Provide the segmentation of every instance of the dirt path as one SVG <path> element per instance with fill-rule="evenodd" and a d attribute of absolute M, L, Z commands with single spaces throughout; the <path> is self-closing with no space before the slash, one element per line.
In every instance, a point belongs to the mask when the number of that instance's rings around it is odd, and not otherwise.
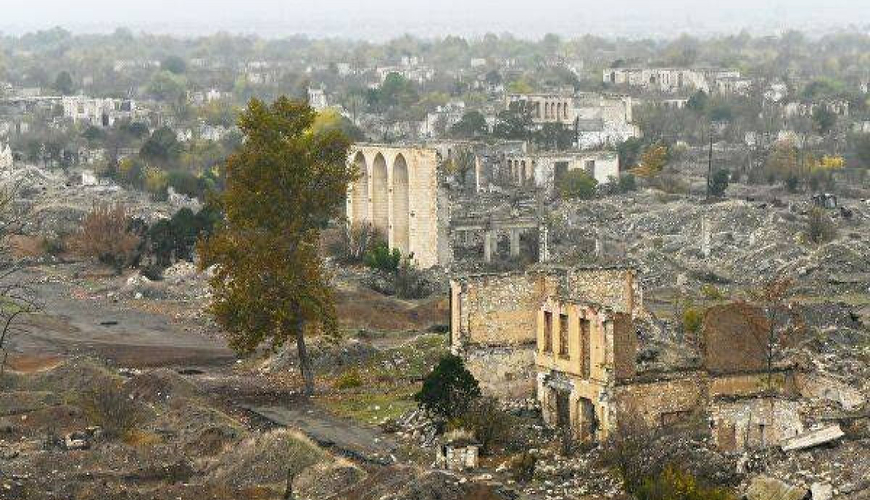
<path fill-rule="evenodd" d="M 387 465 L 395 461 L 394 454 L 398 446 L 392 439 L 375 429 L 362 426 L 350 421 L 336 417 L 311 406 L 294 407 L 276 406 L 247 406 L 246 409 L 274 424 L 299 430 L 308 436 L 320 445 L 362 461 L 382 465 Z"/>
<path fill-rule="evenodd" d="M 104 297 L 82 296 L 81 287 L 67 280 L 44 280 L 48 270 L 37 267 L 28 269 L 24 275 L 35 283 L 34 287 L 43 306 L 43 312 L 30 318 L 26 331 L 12 336 L 9 343 L 11 357 L 18 355 L 25 357 L 40 356 L 94 355 L 116 365 L 135 367 L 147 367 L 188 365 L 203 366 L 228 363 L 235 357 L 221 339 L 196 333 L 190 325 L 168 314 L 150 313 L 130 306 L 123 301 L 116 302 Z"/>

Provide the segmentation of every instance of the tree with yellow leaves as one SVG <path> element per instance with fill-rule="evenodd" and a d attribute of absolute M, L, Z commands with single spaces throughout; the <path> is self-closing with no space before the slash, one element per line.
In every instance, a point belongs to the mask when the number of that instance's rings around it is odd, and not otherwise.
<path fill-rule="evenodd" d="M 210 311 L 225 329 L 230 346 L 238 352 L 249 353 L 267 341 L 275 348 L 295 339 L 306 396 L 314 392 L 314 380 L 304 335 L 317 331 L 328 334 L 337 331 L 332 291 L 318 249 L 321 227 L 339 212 L 348 183 L 354 179 L 355 172 L 347 160 L 349 141 L 341 132 L 333 128 L 316 132 L 312 130 L 316 114 L 308 105 L 281 97 L 270 106 L 254 98 L 240 118 L 239 125 L 247 140 L 226 162 L 226 189 L 217 201 L 225 216 L 223 223 L 208 239 L 200 242 L 203 267 L 216 264 L 216 271 L 210 282 L 213 292 Z"/>
<path fill-rule="evenodd" d="M 651 178 L 656 176 L 662 172 L 668 161 L 669 157 L 669 152 L 667 146 L 660 143 L 656 143 L 646 148 L 642 155 L 638 166 L 632 170 L 635 175 L 646 178 Z"/>

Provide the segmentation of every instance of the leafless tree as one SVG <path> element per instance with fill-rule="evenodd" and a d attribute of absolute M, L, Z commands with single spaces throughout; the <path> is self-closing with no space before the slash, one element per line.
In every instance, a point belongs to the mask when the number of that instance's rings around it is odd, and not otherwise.
<path fill-rule="evenodd" d="M 751 293 L 752 297 L 764 311 L 764 324 L 756 325 L 755 331 L 759 332 L 756 340 L 761 344 L 765 351 L 768 392 L 773 392 L 773 382 L 774 364 L 780 355 L 783 348 L 791 336 L 802 329 L 801 321 L 792 304 L 788 299 L 793 285 L 792 279 L 786 278 L 777 278 L 763 283 Z"/>
<path fill-rule="evenodd" d="M 28 282 L 21 275 L 21 263 L 12 253 L 10 237 L 19 233 L 23 227 L 26 212 L 16 207 L 15 201 L 18 190 L 18 184 L 0 186 L 0 380 L 4 376 L 9 352 L 7 346 L 12 335 L 27 333 L 29 324 L 27 318 L 39 309 L 35 292 Z"/>

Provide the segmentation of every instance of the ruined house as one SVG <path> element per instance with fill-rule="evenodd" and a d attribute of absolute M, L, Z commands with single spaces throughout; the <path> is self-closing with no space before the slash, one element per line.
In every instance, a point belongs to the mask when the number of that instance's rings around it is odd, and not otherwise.
<path fill-rule="evenodd" d="M 575 98 L 574 107 L 576 120 L 574 124 L 577 135 L 577 146 L 582 149 L 593 149 L 616 145 L 630 138 L 639 137 L 641 133 L 639 128 L 633 124 L 633 107 L 635 102 L 630 96 L 610 94 L 592 93 L 579 93 Z"/>
<path fill-rule="evenodd" d="M 529 110 L 531 117 L 533 123 L 537 125 L 548 123 L 560 123 L 566 125 L 573 125 L 575 119 L 574 102 L 573 96 L 571 92 L 551 92 L 549 93 L 517 94 L 509 94 L 507 97 L 507 105 L 509 106 L 514 103 L 522 103 L 525 109 Z"/>
<path fill-rule="evenodd" d="M 766 318 L 758 308 L 742 303 L 711 307 L 706 314 L 701 339 L 674 338 L 645 307 L 636 270 L 624 267 L 567 268 L 545 267 L 522 273 L 486 274 L 458 277 L 451 280 L 451 343 L 453 352 L 464 357 L 468 368 L 479 380 L 485 391 L 501 397 L 538 397 L 546 424 L 568 430 L 580 441 L 604 440 L 623 424 L 662 428 L 688 422 L 708 428 L 718 446 L 731 450 L 772 445 L 804 431 L 793 399 L 797 391 L 794 374 L 783 366 L 767 369 Z"/>
<path fill-rule="evenodd" d="M 606 183 L 619 176 L 620 167 L 617 153 L 612 151 L 567 151 L 550 153 L 525 153 L 505 155 L 503 171 L 508 177 L 507 183 L 517 186 L 534 186 L 547 192 L 552 193 L 565 173 L 575 170 L 582 170 L 602 184 Z"/>

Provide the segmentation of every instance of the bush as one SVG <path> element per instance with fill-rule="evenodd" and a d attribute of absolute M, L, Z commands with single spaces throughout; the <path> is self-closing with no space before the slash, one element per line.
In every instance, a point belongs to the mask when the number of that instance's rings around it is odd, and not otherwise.
<path fill-rule="evenodd" d="M 833 222 L 828 216 L 822 208 L 814 207 L 808 212 L 807 229 L 807 236 L 810 241 L 819 244 L 828 242 L 832 240 L 836 237 L 836 228 Z"/>
<path fill-rule="evenodd" d="M 440 359 L 439 364 L 425 377 L 421 390 L 413 397 L 424 409 L 438 416 L 448 420 L 454 419 L 466 413 L 473 401 L 481 395 L 479 384 L 472 374 L 465 368 L 462 359 L 453 355 L 446 355 Z"/>
<path fill-rule="evenodd" d="M 363 383 L 359 371 L 354 368 L 343 373 L 335 382 L 334 386 L 338 389 L 348 389 L 360 387 Z"/>
<path fill-rule="evenodd" d="M 164 219 L 157 222 L 148 229 L 147 236 L 147 252 L 154 257 L 157 265 L 163 267 L 171 265 L 177 259 L 192 261 L 196 243 L 200 237 L 209 235 L 220 219 L 220 213 L 209 207 L 205 207 L 195 214 L 188 208 L 184 208 L 175 213 L 171 219 Z"/>
<path fill-rule="evenodd" d="M 682 317 L 683 328 L 685 332 L 693 333 L 694 334 L 699 332 L 703 320 L 703 312 L 695 307 L 689 307 L 684 310 Z"/>
<path fill-rule="evenodd" d="M 563 199 L 590 199 L 595 195 L 597 184 L 597 180 L 582 170 L 577 169 L 566 172 L 560 179 L 558 189 L 560 194 Z"/>
<path fill-rule="evenodd" d="M 722 290 L 711 284 L 703 284 L 700 290 L 702 294 L 706 299 L 715 301 L 727 299 L 726 294 L 722 292 Z"/>
<path fill-rule="evenodd" d="M 488 454 L 494 446 L 503 445 L 511 439 L 513 426 L 512 417 L 505 412 L 501 410 L 496 399 L 491 397 L 485 397 L 473 401 L 466 412 L 449 423 L 448 429 L 466 429 L 473 432 L 481 447 L 481 453 Z"/>
<path fill-rule="evenodd" d="M 427 296 L 429 292 L 428 285 L 419 269 L 413 264 L 412 255 L 402 260 L 402 261 L 395 274 L 394 281 L 396 294 L 399 298 L 408 299 L 414 299 L 423 298 Z"/>
<path fill-rule="evenodd" d="M 67 249 L 66 244 L 62 238 L 56 237 L 46 237 L 41 240 L 41 245 L 42 249 L 45 254 L 53 256 L 57 256 L 63 254 Z"/>
<path fill-rule="evenodd" d="M 523 483 L 530 481 L 534 476 L 537 460 L 535 456 L 528 452 L 523 452 L 523 453 L 514 457 L 510 463 L 510 471 L 512 476 L 515 481 Z"/>
<path fill-rule="evenodd" d="M 140 243 L 140 238 L 131 231 L 130 223 L 125 208 L 120 205 L 106 205 L 97 205 L 86 216 L 79 231 L 71 237 L 69 242 L 72 249 L 81 256 L 94 258 L 105 264 L 113 266 L 118 272 L 134 260 Z"/>
<path fill-rule="evenodd" d="M 637 188 L 636 179 L 634 175 L 630 173 L 624 173 L 619 176 L 618 183 L 618 189 L 620 193 L 624 193 L 636 191 Z"/>
<path fill-rule="evenodd" d="M 659 475 L 645 477 L 639 487 L 631 493 L 638 500 L 735 500 L 734 494 L 728 490 L 720 487 L 710 487 L 700 484 L 692 474 L 669 465 Z"/>
<path fill-rule="evenodd" d="M 390 250 L 387 244 L 381 241 L 374 244 L 365 254 L 364 263 L 370 268 L 387 272 L 393 273 L 397 271 L 401 260 L 401 252 L 397 249 Z"/>
<path fill-rule="evenodd" d="M 784 183 L 785 187 L 789 192 L 794 193 L 797 191 L 799 184 L 799 179 L 795 174 L 790 174 L 785 178 Z"/>
<path fill-rule="evenodd" d="M 80 405 L 91 420 L 102 428 L 104 434 L 108 439 L 121 438 L 130 436 L 142 419 L 142 411 L 123 389 L 120 384 L 112 383 L 107 383 L 93 387 L 90 391 L 86 392 Z"/>
<path fill-rule="evenodd" d="M 711 176 L 709 189 L 710 195 L 717 197 L 721 197 L 725 192 L 729 185 L 730 177 L 729 171 L 724 169 L 718 169 Z"/>
<path fill-rule="evenodd" d="M 361 263 L 367 255 L 372 242 L 376 240 L 377 234 L 373 226 L 368 223 L 361 223 L 357 222 L 345 226 L 334 252 L 338 258 L 347 263 Z"/>

